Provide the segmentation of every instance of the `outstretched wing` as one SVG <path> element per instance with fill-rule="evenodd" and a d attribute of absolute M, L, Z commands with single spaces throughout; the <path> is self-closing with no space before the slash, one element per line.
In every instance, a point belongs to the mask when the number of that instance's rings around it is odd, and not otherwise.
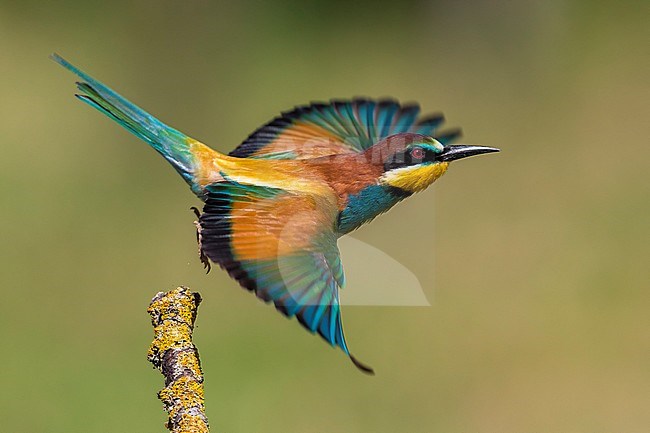
<path fill-rule="evenodd" d="M 317 333 L 333 346 L 337 346 L 346 353 L 359 368 L 367 372 L 373 371 L 359 363 L 349 352 L 343 333 L 339 300 L 339 289 L 345 282 L 335 236 L 332 229 L 337 209 L 327 198 L 287 191 L 282 189 L 247 185 L 227 179 L 207 187 L 207 198 L 203 213 L 200 217 L 200 246 L 203 253 L 223 268 L 245 288 L 253 292 L 265 302 L 273 302 L 277 310 L 290 318 L 294 316 L 310 332 Z"/>
<path fill-rule="evenodd" d="M 251 134 L 246 140 L 230 153 L 231 156 L 242 157 L 284 159 L 305 159 L 334 154 L 360 152 L 368 148 L 382 139 L 397 133 L 412 132 L 433 136 L 444 144 L 460 136 L 460 129 L 437 132 L 445 118 L 440 114 L 420 116 L 420 107 L 413 103 L 403 105 L 394 100 L 386 99 L 377 101 L 361 98 L 351 100 L 345 101 L 334 100 L 329 103 L 313 103 L 309 105 L 299 106 L 290 111 L 285 112 Z"/>

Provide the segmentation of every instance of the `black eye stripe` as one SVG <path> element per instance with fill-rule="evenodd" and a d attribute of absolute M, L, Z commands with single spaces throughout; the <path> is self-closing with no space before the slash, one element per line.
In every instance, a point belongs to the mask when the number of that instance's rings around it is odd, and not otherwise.
<path fill-rule="evenodd" d="M 418 148 L 413 148 L 393 154 L 384 164 L 384 170 L 386 171 L 418 164 L 425 162 L 432 162 L 436 160 L 436 153 L 428 149 L 417 147 Z M 413 151 L 417 149 L 422 151 L 422 157 L 418 157 L 417 150 L 414 156 Z"/>

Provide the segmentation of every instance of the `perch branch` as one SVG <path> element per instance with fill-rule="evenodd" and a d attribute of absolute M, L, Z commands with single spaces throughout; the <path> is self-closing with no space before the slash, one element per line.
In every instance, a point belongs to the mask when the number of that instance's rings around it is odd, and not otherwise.
<path fill-rule="evenodd" d="M 193 328 L 201 298 L 198 293 L 192 293 L 187 287 L 180 287 L 168 292 L 159 292 L 152 300 L 148 309 L 154 328 L 154 340 L 148 352 L 148 360 L 165 376 L 165 388 L 159 392 L 158 396 L 169 416 L 166 426 L 172 433 L 209 433 L 208 421 L 205 414 L 203 378 L 198 351 L 192 341 Z"/>

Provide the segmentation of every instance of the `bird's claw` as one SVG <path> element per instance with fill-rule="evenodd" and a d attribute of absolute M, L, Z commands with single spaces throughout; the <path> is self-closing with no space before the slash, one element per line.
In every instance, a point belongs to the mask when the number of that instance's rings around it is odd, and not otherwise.
<path fill-rule="evenodd" d="M 208 258 L 205 254 L 202 248 L 202 238 L 201 234 L 202 228 L 200 222 L 200 218 L 201 214 L 198 208 L 194 207 L 189 208 L 195 213 L 197 219 L 194 223 L 196 227 L 196 236 L 198 245 L 199 253 L 199 257 L 201 262 L 206 270 L 206 274 L 211 271 L 211 265 Z"/>

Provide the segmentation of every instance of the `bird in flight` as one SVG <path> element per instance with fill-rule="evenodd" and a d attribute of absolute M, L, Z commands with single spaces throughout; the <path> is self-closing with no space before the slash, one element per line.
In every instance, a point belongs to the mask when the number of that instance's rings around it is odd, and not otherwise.
<path fill-rule="evenodd" d="M 442 115 L 421 116 L 418 104 L 402 104 L 390 99 L 375 100 L 360 98 L 299 106 L 282 114 L 256 130 L 227 156 L 163 123 L 54 53 L 52 59 L 79 77 L 77 97 L 106 115 L 150 145 L 170 163 L 204 204 L 202 213 L 195 209 L 200 259 L 209 271 L 211 262 L 216 263 L 243 287 L 290 318 L 295 316 L 301 325 L 312 333 L 317 333 L 332 346 L 340 348 L 362 372 L 373 374 L 373 370 L 350 354 L 343 332 L 339 294 L 346 281 L 336 240 L 386 211 L 402 200 L 426 188 L 445 173 L 452 161 L 475 155 L 499 151 L 491 147 L 449 144 L 460 136 L 460 130 L 439 130 L 444 120 Z"/>

